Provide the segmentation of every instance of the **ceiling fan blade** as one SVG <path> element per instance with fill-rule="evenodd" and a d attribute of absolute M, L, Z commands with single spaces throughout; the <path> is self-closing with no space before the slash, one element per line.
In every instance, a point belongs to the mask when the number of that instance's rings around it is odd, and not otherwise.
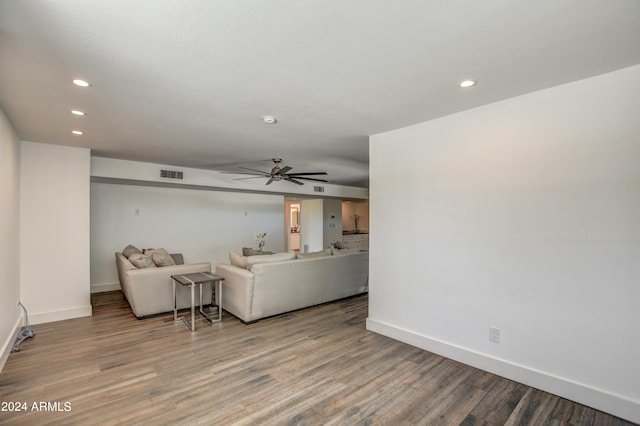
<path fill-rule="evenodd" d="M 285 175 L 284 179 L 290 182 L 300 185 L 304 185 L 304 183 L 298 181 L 290 177 L 286 176 Z"/>
<path fill-rule="evenodd" d="M 327 175 L 327 172 L 303 172 L 301 173 L 290 173 L 289 176 L 298 176 L 315 175 Z"/>
<path fill-rule="evenodd" d="M 241 169 L 247 170 L 260 173 L 263 175 L 270 176 L 270 173 L 255 169 L 244 167 L 238 167 Z"/>
<path fill-rule="evenodd" d="M 275 180 L 272 178 L 270 178 L 266 183 L 265 185 L 269 185 Z"/>
<path fill-rule="evenodd" d="M 224 171 L 219 173 L 224 174 L 229 174 L 244 175 L 263 176 L 269 177 L 270 175 L 262 173 L 256 173 L 250 172 L 252 173 L 246 172 L 228 172 Z"/>
<path fill-rule="evenodd" d="M 328 181 L 323 179 L 319 179 L 304 177 L 293 176 L 295 179 L 306 180 L 319 182 L 323 182 L 327 183 Z"/>
<path fill-rule="evenodd" d="M 292 169 L 292 167 L 288 166 L 286 166 L 284 167 L 278 171 L 278 174 L 283 175 L 287 173 L 288 171 Z"/>
<path fill-rule="evenodd" d="M 232 180 L 243 180 L 252 179 L 263 178 L 265 177 L 261 175 L 259 176 L 254 176 L 242 178 L 237 178 Z"/>

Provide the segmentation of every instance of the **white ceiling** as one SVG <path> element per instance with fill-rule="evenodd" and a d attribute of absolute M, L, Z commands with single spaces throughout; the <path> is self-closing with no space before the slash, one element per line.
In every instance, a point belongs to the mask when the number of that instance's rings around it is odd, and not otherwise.
<path fill-rule="evenodd" d="M 237 165 L 268 170 L 269 162 L 258 162 L 278 155 L 296 172 L 324 170 L 333 184 L 368 186 L 368 136 L 496 101 L 640 63 L 640 1 L 636 0 L 422 0 L 215 0 L 66 0 L 0 0 L 0 104 L 22 140 L 88 147 L 93 155 L 216 170 L 236 170 Z M 457 84 L 466 77 L 479 80 L 475 88 L 461 89 Z M 70 83 L 73 78 L 84 78 L 93 85 L 83 90 Z M 276 115 L 277 125 L 263 124 L 263 115 Z M 86 111 L 85 117 L 71 116 L 71 108 Z M 72 136 L 71 129 L 84 130 L 84 136 Z"/>

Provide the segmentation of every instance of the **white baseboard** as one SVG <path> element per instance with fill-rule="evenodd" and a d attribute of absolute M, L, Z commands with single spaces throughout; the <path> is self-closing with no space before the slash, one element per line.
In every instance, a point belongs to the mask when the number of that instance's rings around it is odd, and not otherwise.
<path fill-rule="evenodd" d="M 88 305 L 84 306 L 54 311 L 29 314 L 29 321 L 31 325 L 46 323 L 57 321 L 82 317 L 91 316 L 92 314 L 92 305 Z"/>
<path fill-rule="evenodd" d="M 11 352 L 11 350 L 23 326 L 23 320 L 22 316 L 19 316 L 13 328 L 13 332 L 9 335 L 7 340 L 3 344 L 0 350 L 0 373 L 5 365 Z"/>
<path fill-rule="evenodd" d="M 623 396 L 557 376 L 509 361 L 493 357 L 422 335 L 415 332 L 382 322 L 367 318 L 366 328 L 371 331 L 480 369 L 565 398 L 597 409 L 636 423 L 640 423 L 640 402 Z"/>
<path fill-rule="evenodd" d="M 110 283 L 91 284 L 90 293 L 99 293 L 104 292 L 121 290 L 121 287 L 119 282 L 114 282 Z"/>

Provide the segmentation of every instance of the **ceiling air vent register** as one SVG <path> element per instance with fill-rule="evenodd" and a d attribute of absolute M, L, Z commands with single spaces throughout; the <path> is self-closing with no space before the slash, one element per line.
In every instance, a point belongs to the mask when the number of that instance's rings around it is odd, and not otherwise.
<path fill-rule="evenodd" d="M 159 175 L 163 178 L 178 179 L 183 179 L 183 172 L 179 171 L 165 170 L 161 170 Z"/>

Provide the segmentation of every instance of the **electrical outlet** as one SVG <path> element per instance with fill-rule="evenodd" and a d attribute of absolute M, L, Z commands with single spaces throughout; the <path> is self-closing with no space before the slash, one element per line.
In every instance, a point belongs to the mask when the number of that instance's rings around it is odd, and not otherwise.
<path fill-rule="evenodd" d="M 499 328 L 491 327 L 489 329 L 489 340 L 492 342 L 499 343 L 500 341 L 500 330 Z"/>

